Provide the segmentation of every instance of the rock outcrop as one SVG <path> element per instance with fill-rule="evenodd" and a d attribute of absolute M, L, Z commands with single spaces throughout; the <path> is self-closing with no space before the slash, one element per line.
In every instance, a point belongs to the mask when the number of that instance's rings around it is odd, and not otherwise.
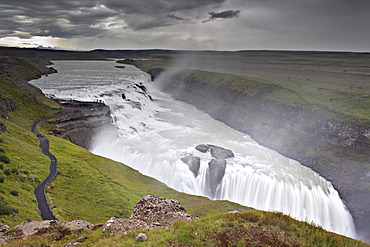
<path fill-rule="evenodd" d="M 68 101 L 59 100 L 60 104 L 63 106 L 63 110 L 55 116 L 55 121 L 58 129 L 54 131 L 55 135 L 68 140 L 75 144 L 88 149 L 92 143 L 98 132 L 99 133 L 108 133 L 112 135 L 115 133 L 110 114 L 110 108 L 102 102 L 90 102 Z"/>
<path fill-rule="evenodd" d="M 131 230 L 139 229 L 168 228 L 176 221 L 180 220 L 189 222 L 195 220 L 196 218 L 187 213 L 180 203 L 176 200 L 162 198 L 151 195 L 147 195 L 140 200 L 136 205 L 130 219 L 124 219 L 113 217 L 105 223 L 94 225 L 88 222 L 81 220 L 75 220 L 70 222 L 62 223 L 55 220 L 35 221 L 30 221 L 24 222 L 12 228 L 6 225 L 0 224 L 0 245 L 3 245 L 17 239 L 23 239 L 32 236 L 42 236 L 50 234 L 57 237 L 57 241 L 76 232 L 88 230 L 96 230 L 102 227 L 104 232 L 115 233 L 125 233 Z M 81 244 L 87 240 L 85 236 L 69 244 L 66 246 L 76 246 Z M 146 241 L 147 237 L 141 235 L 137 241 Z"/>
<path fill-rule="evenodd" d="M 186 213 L 186 211 L 177 200 L 166 199 L 151 195 L 148 195 L 141 199 L 139 203 L 135 207 L 133 213 L 129 219 L 125 219 L 113 217 L 104 224 L 103 230 L 114 233 L 125 233 L 131 230 L 138 229 L 166 228 L 171 226 L 174 221 L 182 220 L 183 221 L 192 221 L 196 219 L 196 218 Z"/>

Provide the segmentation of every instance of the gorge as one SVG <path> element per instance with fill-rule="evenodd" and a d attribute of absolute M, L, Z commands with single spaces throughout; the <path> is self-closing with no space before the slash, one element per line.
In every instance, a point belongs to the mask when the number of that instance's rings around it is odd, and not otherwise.
<path fill-rule="evenodd" d="M 342 202 L 337 192 L 330 183 L 308 168 L 271 150 L 259 145 L 248 136 L 229 127 L 187 104 L 175 100 L 168 95 L 160 91 L 150 81 L 150 76 L 131 66 L 127 66 L 123 69 L 115 67 L 114 61 L 56 61 L 55 66 L 59 73 L 30 82 L 42 89 L 44 93 L 59 98 L 86 101 L 104 101 L 110 108 L 117 131 L 118 138 L 111 135 L 107 137 L 103 134 L 98 137 L 90 148 L 92 152 L 120 161 L 142 172 L 155 178 L 180 191 L 198 195 L 206 195 L 214 199 L 226 199 L 264 210 L 281 211 L 298 219 L 316 223 L 329 230 L 355 238 L 355 232 L 351 216 Z M 212 144 L 207 147 L 221 147 L 232 152 L 233 154 L 220 159 L 208 149 L 204 153 L 195 148 L 202 144 Z M 199 160 L 199 168 L 194 169 L 194 160 Z M 213 167 L 219 167 L 212 172 Z"/>

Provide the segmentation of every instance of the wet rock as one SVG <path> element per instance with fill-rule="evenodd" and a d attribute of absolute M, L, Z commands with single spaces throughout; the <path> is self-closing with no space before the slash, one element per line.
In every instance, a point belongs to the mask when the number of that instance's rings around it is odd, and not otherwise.
<path fill-rule="evenodd" d="M 213 157 L 217 159 L 225 159 L 229 158 L 234 157 L 234 153 L 231 150 L 223 148 L 218 146 L 214 146 L 212 145 L 210 150 Z"/>
<path fill-rule="evenodd" d="M 134 84 L 139 88 L 145 93 L 146 93 L 147 89 L 146 88 L 142 83 L 137 83 L 139 84 Z"/>
<path fill-rule="evenodd" d="M 143 242 L 147 241 L 148 238 L 146 234 L 142 233 L 140 233 L 136 236 L 135 240 L 136 238 L 136 241 Z"/>
<path fill-rule="evenodd" d="M 115 66 L 115 68 L 123 69 L 127 68 L 124 66 Z"/>
<path fill-rule="evenodd" d="M 234 153 L 231 150 L 223 148 L 223 147 L 207 144 L 200 144 L 195 147 L 195 149 L 201 152 L 205 153 L 209 151 L 214 158 L 219 159 L 224 159 L 234 157 Z"/>
<path fill-rule="evenodd" d="M 210 149 L 210 145 L 205 144 L 201 144 L 199 145 L 198 145 L 194 148 L 197 150 L 203 153 L 205 153 Z"/>
<path fill-rule="evenodd" d="M 209 190 L 208 192 L 211 197 L 214 197 L 216 193 L 217 188 L 221 181 L 224 175 L 226 167 L 226 162 L 225 160 L 217 159 L 212 159 L 208 164 L 209 167 L 207 177 L 207 183 Z"/>
<path fill-rule="evenodd" d="M 142 106 L 140 102 L 133 101 L 129 101 L 128 104 L 132 106 L 132 107 L 137 109 L 142 110 Z"/>
<path fill-rule="evenodd" d="M 191 154 L 186 156 L 180 159 L 189 166 L 190 171 L 192 171 L 195 177 L 198 176 L 200 165 L 200 158 L 192 155 Z"/>

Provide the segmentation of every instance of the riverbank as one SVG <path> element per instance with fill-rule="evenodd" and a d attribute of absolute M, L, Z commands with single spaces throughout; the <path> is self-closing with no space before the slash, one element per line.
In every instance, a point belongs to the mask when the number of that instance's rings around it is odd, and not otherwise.
<path fill-rule="evenodd" d="M 80 119 L 82 113 L 93 122 L 92 126 L 96 127 L 107 120 L 112 121 L 108 115 L 109 109 L 99 102 L 87 103 L 82 110 L 78 108 L 79 102 L 72 102 L 69 113 L 39 127 L 38 131 L 49 140 L 50 151 L 58 161 L 58 175 L 46 189 L 49 203 L 56 218 L 61 222 L 65 222 L 80 219 L 95 223 L 105 222 L 113 216 L 127 218 L 137 202 L 144 196 L 150 194 L 164 197 L 168 197 L 181 201 L 191 214 L 201 217 L 219 213 L 225 213 L 232 210 L 244 211 L 249 209 L 238 204 L 225 201 L 212 201 L 207 198 L 188 195 L 174 191 L 162 183 L 143 175 L 121 163 L 91 154 L 90 152 L 64 139 L 52 135 L 54 130 L 61 134 L 66 133 L 57 128 L 58 120 L 63 124 L 70 122 L 70 130 L 75 125 L 86 122 L 84 118 Z M 3 58 L 0 50 L 0 152 L 1 156 L 0 167 L 0 224 L 5 224 L 11 227 L 30 220 L 41 220 L 36 198 L 33 192 L 49 175 L 50 159 L 44 155 L 39 147 L 39 140 L 32 132 L 32 127 L 34 123 L 42 119 L 50 118 L 62 110 L 57 102 L 45 97 L 39 89 L 29 84 L 28 81 L 54 71 L 43 67 L 50 62 L 42 60 L 40 64 L 32 62 L 40 59 L 38 51 L 17 49 L 18 56 Z M 28 53 L 32 59 L 28 61 Z M 26 56 L 21 56 L 23 51 Z"/>
<path fill-rule="evenodd" d="M 359 104 L 355 111 L 366 118 L 357 117 L 354 115 L 346 116 L 339 106 L 336 111 L 314 101 L 315 96 L 302 97 L 290 86 L 284 86 L 282 80 L 278 83 L 259 78 L 253 78 L 222 73 L 210 72 L 211 65 L 199 65 L 205 67 L 207 71 L 184 69 L 193 66 L 191 57 L 185 66 L 166 61 L 146 61 L 138 60 L 132 63 L 151 74 L 158 87 L 178 99 L 193 105 L 221 121 L 236 129 L 248 134 L 261 144 L 294 159 L 311 168 L 330 181 L 340 193 L 342 198 L 354 217 L 357 229 L 362 236 L 367 235 L 370 231 L 370 212 L 367 206 L 370 202 L 370 180 L 368 175 L 370 166 L 368 154 L 370 126 L 369 116 L 362 109 L 363 105 Z M 348 109 L 352 108 L 358 97 L 362 98 L 366 106 L 368 89 L 361 88 L 363 93 L 348 99 Z M 291 76 L 286 66 L 276 71 L 278 78 Z M 317 89 L 316 97 L 326 97 L 320 91 L 331 90 L 335 85 L 326 82 L 325 89 Z M 266 68 L 264 64 L 260 63 L 259 74 L 265 69 L 269 77 L 271 73 L 270 67 Z M 306 68 L 311 74 L 315 74 L 310 68 Z M 312 94 L 315 89 L 311 89 L 307 94 Z M 339 98 L 341 94 L 339 90 L 336 94 Z M 337 76 L 334 72 L 330 72 L 332 76 Z M 296 67 L 297 71 L 304 69 Z M 353 78 L 360 79 L 355 74 Z"/>

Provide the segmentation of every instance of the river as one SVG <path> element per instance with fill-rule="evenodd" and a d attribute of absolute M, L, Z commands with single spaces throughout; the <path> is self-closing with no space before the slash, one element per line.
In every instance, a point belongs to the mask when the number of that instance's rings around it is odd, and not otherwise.
<path fill-rule="evenodd" d="M 229 200 L 247 206 L 262 210 L 283 212 L 299 220 L 315 223 L 330 231 L 355 238 L 356 235 L 352 217 L 334 187 L 321 176 L 298 162 L 285 157 L 274 151 L 258 144 L 246 134 L 237 131 L 214 119 L 190 105 L 176 100 L 164 93 L 160 92 L 150 80 L 150 76 L 133 66 L 127 65 L 123 68 L 117 68 L 115 61 L 55 61 L 53 66 L 60 72 L 30 82 L 41 89 L 47 95 L 53 95 L 58 98 L 85 101 L 102 101 L 110 107 L 113 120 L 117 130 L 118 138 L 113 138 L 100 134 L 90 148 L 91 152 L 123 163 L 145 174 L 165 183 L 176 190 L 190 194 L 207 196 L 213 199 Z M 209 151 L 204 153 L 194 148 L 200 144 L 208 144 L 231 150 L 234 157 L 225 158 L 226 167 L 215 173 L 209 164 L 214 158 Z M 183 161 L 187 157 L 199 157 L 199 167 L 196 171 Z M 219 181 L 210 181 L 218 176 Z"/>

